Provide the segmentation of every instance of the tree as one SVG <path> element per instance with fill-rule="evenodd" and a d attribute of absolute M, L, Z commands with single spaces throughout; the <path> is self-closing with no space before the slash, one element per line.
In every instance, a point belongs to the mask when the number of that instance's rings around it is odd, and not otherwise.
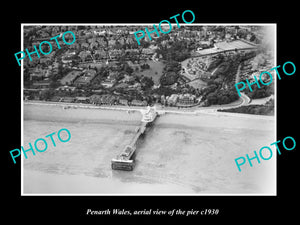
<path fill-rule="evenodd" d="M 56 88 L 60 86 L 60 81 L 59 83 L 56 79 L 55 81 L 51 81 L 50 86 L 50 88 Z"/>
<path fill-rule="evenodd" d="M 128 74 L 132 74 L 134 70 L 126 63 L 122 65 L 124 65 L 124 71 L 128 73 Z"/>
<path fill-rule="evenodd" d="M 274 83 L 271 83 L 271 84 L 267 86 L 262 85 L 261 84 L 259 89 L 257 86 L 257 85 L 251 87 L 252 89 L 252 93 L 248 87 L 245 91 L 245 92 L 250 98 L 254 99 L 267 97 L 273 94 L 274 94 Z"/>
<path fill-rule="evenodd" d="M 221 104 L 219 105 L 223 104 L 227 104 L 231 101 L 230 100 L 227 96 L 223 96 L 221 95 L 218 99 L 218 104 Z"/>
<path fill-rule="evenodd" d="M 140 80 L 141 83 L 144 90 L 146 90 L 151 89 L 151 88 L 154 84 L 152 77 L 148 78 L 150 77 L 147 77 L 143 76 Z"/>
<path fill-rule="evenodd" d="M 161 85 L 167 86 L 165 85 L 171 85 L 177 82 L 177 81 L 179 77 L 179 76 L 176 72 L 172 71 L 168 72 L 170 71 L 166 72 L 162 77 L 161 75 L 160 81 Z"/>
<path fill-rule="evenodd" d="M 54 93 L 54 91 L 50 89 L 49 90 L 45 90 L 41 91 L 40 95 L 40 99 L 43 100 L 49 100 L 53 97 Z"/>
<path fill-rule="evenodd" d="M 212 84 L 210 85 L 204 89 L 204 94 L 206 95 L 210 93 L 215 91 L 218 87 L 216 84 Z"/>
<path fill-rule="evenodd" d="M 150 68 L 149 64 L 146 63 L 140 66 L 142 70 L 143 69 L 150 69 Z"/>
<path fill-rule="evenodd" d="M 256 39 L 256 37 L 253 33 L 250 39 L 251 42 L 254 42 Z"/>
<path fill-rule="evenodd" d="M 190 57 L 190 51 L 193 46 L 189 45 L 189 41 L 185 40 L 179 40 L 181 41 L 176 41 L 172 44 L 170 43 L 172 42 L 168 42 L 169 45 L 171 45 L 169 48 L 166 47 L 167 45 L 158 44 L 158 48 L 156 51 L 157 54 L 161 54 L 165 60 L 170 61 L 175 61 L 179 62 L 184 60 Z"/>
<path fill-rule="evenodd" d="M 160 87 L 152 91 L 152 94 L 157 94 L 161 96 L 161 95 L 168 96 L 173 95 L 171 94 L 176 94 L 177 92 L 177 91 L 168 87 L 164 86 L 160 86 Z"/>
<path fill-rule="evenodd" d="M 211 92 L 213 93 L 209 93 L 206 97 L 208 105 L 218 104 L 216 103 L 218 103 L 218 99 L 216 93 L 217 92 Z"/>

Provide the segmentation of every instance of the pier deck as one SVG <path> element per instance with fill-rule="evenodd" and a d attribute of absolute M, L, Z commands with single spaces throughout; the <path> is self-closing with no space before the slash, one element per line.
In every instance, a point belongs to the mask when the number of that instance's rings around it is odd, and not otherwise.
<path fill-rule="evenodd" d="M 136 152 L 138 145 L 144 137 L 149 129 L 153 124 L 157 116 L 157 113 L 155 109 L 151 111 L 151 107 L 150 109 L 149 107 L 147 111 L 142 111 L 143 117 L 140 125 L 137 130 L 135 135 L 132 139 L 129 144 L 125 146 L 125 147 L 121 153 L 111 160 L 111 165 L 112 169 L 117 170 L 124 170 L 131 171 L 134 169 L 135 165 L 135 160 Z"/>

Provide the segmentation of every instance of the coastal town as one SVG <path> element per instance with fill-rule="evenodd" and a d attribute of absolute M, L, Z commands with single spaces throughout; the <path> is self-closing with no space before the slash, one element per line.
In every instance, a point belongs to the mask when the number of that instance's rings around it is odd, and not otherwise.
<path fill-rule="evenodd" d="M 138 46 L 133 34 L 136 30 L 140 30 L 142 26 L 134 25 L 103 25 L 87 26 L 73 25 L 65 26 L 61 25 L 57 26 L 50 25 L 42 26 L 26 25 L 23 29 L 24 47 L 29 49 L 43 41 L 67 31 L 72 31 L 76 37 L 76 41 L 71 45 L 64 45 L 60 42 L 61 49 L 53 49 L 50 54 L 39 57 L 33 54 L 31 55 L 32 61 L 27 58 L 23 60 L 24 89 L 23 100 L 32 100 L 102 105 L 145 106 L 157 104 L 163 106 L 179 108 L 196 108 L 228 104 L 238 101 L 239 97 L 234 87 L 235 81 L 252 80 L 262 72 L 273 67 L 273 54 L 264 42 L 264 30 L 262 26 L 183 26 L 179 29 L 175 27 L 172 33 L 158 37 L 153 34 L 151 41 L 147 36 Z M 270 85 L 244 93 L 250 100 L 272 96 L 274 92 L 274 85 Z M 253 114 L 269 114 L 274 111 L 274 104 L 271 99 L 267 104 L 267 108 L 256 110 Z M 47 52 L 47 46 L 44 45 L 43 51 Z"/>

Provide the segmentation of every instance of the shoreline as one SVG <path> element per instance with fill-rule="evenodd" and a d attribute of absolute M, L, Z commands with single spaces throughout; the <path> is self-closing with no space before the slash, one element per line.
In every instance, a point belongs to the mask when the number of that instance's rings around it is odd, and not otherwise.
<path fill-rule="evenodd" d="M 266 115 L 259 115 L 242 113 L 226 112 L 221 112 L 217 111 L 220 106 L 218 105 L 210 107 L 205 107 L 194 109 L 187 108 L 183 109 L 170 109 L 170 107 L 157 107 L 157 112 L 161 115 L 166 114 L 173 114 L 194 115 L 209 114 L 219 116 L 223 116 L 221 115 L 227 116 L 247 118 L 259 118 L 265 120 L 271 120 L 271 121 L 276 119 L 275 114 L 274 116 Z M 131 106 L 122 106 L 118 105 L 106 106 L 82 103 L 74 103 L 58 102 L 27 100 L 22 102 L 25 105 L 34 105 L 55 106 L 68 107 L 66 109 L 75 109 L 79 108 L 84 109 L 92 109 L 110 111 L 126 111 L 127 113 L 134 112 L 139 112 L 147 107 Z M 234 108 L 238 106 L 233 106 L 229 108 Z M 225 108 L 228 109 L 224 104 Z"/>

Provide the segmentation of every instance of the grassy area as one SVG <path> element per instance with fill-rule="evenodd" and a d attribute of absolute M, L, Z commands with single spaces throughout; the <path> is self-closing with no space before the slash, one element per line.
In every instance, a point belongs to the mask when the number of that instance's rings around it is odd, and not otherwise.
<path fill-rule="evenodd" d="M 160 62 L 155 62 L 151 60 L 147 60 L 145 61 L 141 61 L 139 65 L 137 64 L 130 65 L 134 70 L 134 74 L 138 75 L 139 76 L 143 75 L 147 77 L 152 77 L 153 80 L 155 85 L 157 85 L 159 84 L 159 80 L 162 75 L 163 69 L 165 65 L 163 62 L 159 61 Z M 137 70 L 136 72 L 135 67 L 139 67 L 137 66 L 144 64 L 142 63 L 146 63 L 151 67 L 148 69 L 142 70 L 139 68 L 138 72 Z"/>
<path fill-rule="evenodd" d="M 207 86 L 207 82 L 204 81 L 200 79 L 196 79 L 198 80 L 194 80 L 188 83 L 189 85 L 197 89 L 198 88 L 200 89 L 205 87 Z"/>

